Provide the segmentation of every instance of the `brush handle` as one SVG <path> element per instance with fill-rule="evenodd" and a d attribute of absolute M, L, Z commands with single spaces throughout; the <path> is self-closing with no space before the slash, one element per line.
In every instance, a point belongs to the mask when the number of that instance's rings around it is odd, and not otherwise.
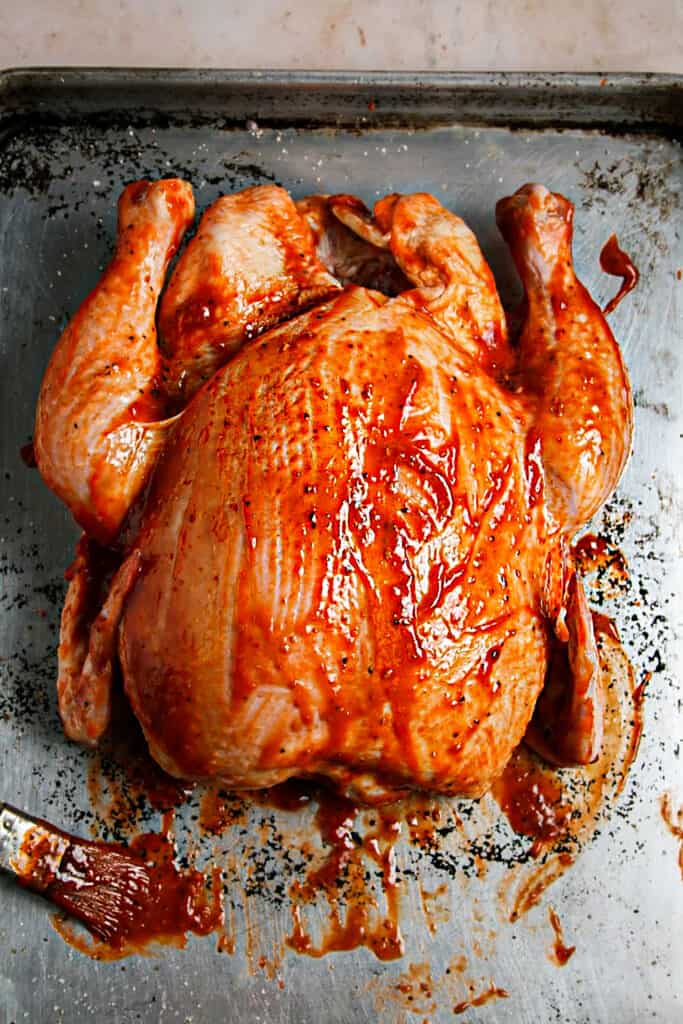
<path fill-rule="evenodd" d="M 32 888 L 41 891 L 45 890 L 57 875 L 63 857 L 70 844 L 67 838 L 42 820 L 33 818 L 7 804 L 0 803 L 0 870 L 13 874 Z"/>

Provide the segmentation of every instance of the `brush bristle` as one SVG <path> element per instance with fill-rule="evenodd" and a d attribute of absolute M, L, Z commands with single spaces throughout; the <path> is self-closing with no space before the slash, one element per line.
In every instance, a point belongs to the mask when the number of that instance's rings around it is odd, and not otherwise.
<path fill-rule="evenodd" d="M 57 877 L 46 895 L 57 905 L 81 921 L 95 934 L 108 943 L 121 943 L 133 931 L 139 929 L 142 919 L 146 917 L 158 896 L 158 888 L 153 877 L 152 868 L 141 859 L 125 850 L 103 844 L 81 845 L 74 843 L 64 856 Z"/>
<path fill-rule="evenodd" d="M 55 880 L 45 893 L 54 903 L 84 923 L 92 933 L 116 949 L 140 949 L 151 942 L 184 941 L 185 933 L 207 934 L 218 926 L 222 918 L 222 889 L 208 891 L 205 876 L 191 868 L 181 870 L 175 865 L 173 845 L 167 836 L 149 834 L 137 837 L 131 850 L 116 845 L 74 840 L 64 856 Z"/>

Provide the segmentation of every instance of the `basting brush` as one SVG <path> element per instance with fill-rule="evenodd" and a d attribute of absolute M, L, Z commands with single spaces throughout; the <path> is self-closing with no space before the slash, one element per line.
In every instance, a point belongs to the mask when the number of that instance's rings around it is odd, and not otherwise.
<path fill-rule="evenodd" d="M 97 937 L 117 951 L 140 952 L 150 943 L 169 943 L 184 946 L 187 932 L 206 935 L 220 927 L 223 915 L 222 890 L 219 877 L 214 870 L 210 889 L 204 874 L 190 867 L 181 870 L 174 862 L 174 847 L 169 835 L 152 833 L 138 836 L 133 840 L 134 849 L 115 844 L 86 840 L 71 835 L 41 819 L 34 818 L 6 804 L 0 803 L 0 869 L 13 874 L 21 885 L 40 893 L 57 907 L 83 923 Z"/>
<path fill-rule="evenodd" d="M 155 899 L 157 886 L 152 867 L 141 857 L 121 846 L 84 840 L 67 834 L 44 820 L 33 818 L 7 804 L 0 803 L 0 869 L 14 875 L 20 884 L 41 894 L 56 906 L 84 923 L 90 931 L 107 943 L 120 945 Z"/>

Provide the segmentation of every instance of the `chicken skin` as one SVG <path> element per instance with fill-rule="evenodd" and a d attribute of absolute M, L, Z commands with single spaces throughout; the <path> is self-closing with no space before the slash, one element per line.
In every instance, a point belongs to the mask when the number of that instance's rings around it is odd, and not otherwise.
<path fill-rule="evenodd" d="M 411 788 L 474 796 L 486 792 L 524 736 L 545 757 L 560 764 L 591 762 L 601 749 L 603 697 L 591 616 L 569 552 L 569 540 L 613 491 L 629 453 L 632 425 L 631 395 L 619 349 L 601 312 L 574 274 L 571 257 L 572 205 L 539 185 L 528 185 L 497 205 L 497 219 L 526 289 L 527 318 L 518 341 L 511 343 L 493 276 L 470 229 L 428 194 L 386 196 L 371 212 L 352 196 L 311 197 L 296 204 L 277 186 L 256 187 L 213 203 L 177 264 L 159 306 L 159 344 L 154 315 L 168 262 L 193 216 L 192 190 L 180 180 L 128 185 L 119 203 L 119 242 L 112 263 L 60 338 L 45 375 L 37 411 L 35 446 L 39 470 L 84 528 L 62 617 L 58 690 L 61 717 L 69 737 L 94 745 L 108 727 L 115 663 L 152 755 L 172 776 L 219 780 L 234 788 L 265 787 L 295 776 L 325 777 L 344 793 L 369 801 L 393 798 Z M 550 679 L 558 650 L 568 670 Z"/>

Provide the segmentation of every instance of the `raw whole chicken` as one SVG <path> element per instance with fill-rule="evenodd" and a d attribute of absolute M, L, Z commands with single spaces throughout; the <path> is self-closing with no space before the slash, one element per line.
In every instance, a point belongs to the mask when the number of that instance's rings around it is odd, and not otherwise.
<path fill-rule="evenodd" d="M 487 790 L 522 739 L 557 764 L 588 763 L 599 754 L 604 700 L 595 636 L 582 585 L 572 566 L 569 540 L 612 493 L 629 452 L 632 427 L 631 393 L 620 352 L 601 312 L 574 274 L 571 254 L 572 204 L 539 185 L 528 185 L 497 204 L 496 217 L 526 289 L 526 319 L 512 344 L 494 280 L 470 229 L 429 194 L 388 195 L 369 212 L 354 196 L 312 196 L 296 204 L 282 188 L 262 185 L 219 199 L 206 211 L 163 292 L 166 270 L 195 214 L 192 189 L 180 179 L 129 184 L 119 202 L 118 243 L 111 263 L 64 331 L 47 368 L 37 408 L 34 449 L 43 479 L 65 501 L 83 530 L 62 617 L 57 692 L 67 736 L 94 745 L 107 729 L 118 672 L 153 757 L 169 774 L 187 779 L 218 779 L 233 788 L 267 787 L 293 776 L 322 777 L 357 799 L 386 800 L 413 788 L 475 796 Z M 548 676 L 558 649 L 565 669 Z"/>

